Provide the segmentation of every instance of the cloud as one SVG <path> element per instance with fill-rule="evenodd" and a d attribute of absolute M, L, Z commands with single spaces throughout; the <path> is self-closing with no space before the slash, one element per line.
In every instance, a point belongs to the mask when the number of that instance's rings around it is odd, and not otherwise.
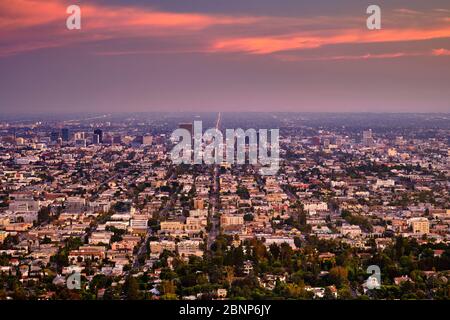
<path fill-rule="evenodd" d="M 416 41 L 450 37 L 450 26 L 431 29 L 387 29 L 372 31 L 359 29 L 339 30 L 338 32 L 308 33 L 301 33 L 278 37 L 260 37 L 232 38 L 215 41 L 210 50 L 213 52 L 244 52 L 250 54 L 268 54 L 282 51 L 293 50 L 301 50 L 322 47 L 327 45 L 372 43 L 395 42 Z"/>
<path fill-rule="evenodd" d="M 436 8 L 437 9 L 433 9 L 433 11 L 441 13 L 446 13 L 444 14 L 450 13 L 450 9 Z"/>
<path fill-rule="evenodd" d="M 414 10 L 406 8 L 401 8 L 397 9 L 395 9 L 392 11 L 399 14 L 408 15 L 416 15 L 421 14 L 421 12 Z"/>
<path fill-rule="evenodd" d="M 149 8 L 139 8 L 131 6 L 123 6 L 117 7 L 84 2 L 81 6 L 82 26 L 81 30 L 70 31 L 65 28 L 65 22 L 68 16 L 66 12 L 67 7 L 62 0 L 1 0 L 0 5 L 0 57 L 38 49 L 71 45 L 77 43 L 123 38 L 148 37 L 162 37 L 174 35 L 188 35 L 215 26 L 224 26 L 231 25 L 236 26 L 255 23 L 259 18 L 255 17 L 215 15 L 188 13 L 176 13 L 160 11 Z"/>
<path fill-rule="evenodd" d="M 59 19 L 65 19 L 66 15 L 66 8 L 61 1 L 53 0 L 42 1 L 36 0 L 2 0 L 0 3 L 0 31 L 2 32 L 14 30 L 23 30 L 28 28 L 53 22 Z"/>
<path fill-rule="evenodd" d="M 432 54 L 432 55 L 437 56 L 450 56 L 450 50 L 448 49 L 441 48 L 437 49 L 433 49 Z"/>
<path fill-rule="evenodd" d="M 413 25 L 402 25 L 403 19 L 395 17 L 395 13 L 406 14 L 414 14 L 418 11 L 403 8 L 394 10 L 394 16 L 384 15 L 383 29 L 378 31 L 370 31 L 365 28 L 365 16 L 358 17 L 352 16 L 320 16 L 316 17 L 254 16 L 175 12 L 169 12 L 147 7 L 137 7 L 130 4 L 116 6 L 91 2 L 84 2 L 80 5 L 82 10 L 82 30 L 70 31 L 65 28 L 67 2 L 61 0 L 1 0 L 0 5 L 0 57 L 47 48 L 64 47 L 82 44 L 95 44 L 94 55 L 133 55 L 137 54 L 198 52 L 203 53 L 231 53 L 267 55 L 285 52 L 320 48 L 331 45 L 394 42 L 417 41 L 446 38 L 450 38 L 450 25 L 443 19 L 448 19 L 445 11 L 437 10 L 434 17 L 429 18 L 429 24 L 422 21 Z M 128 39 L 112 49 L 105 46 L 106 42 L 120 39 Z M 161 49 L 154 39 L 164 39 L 166 45 Z M 406 21 L 412 20 L 406 17 Z"/>
<path fill-rule="evenodd" d="M 419 56 L 423 54 L 419 53 L 414 53 L 396 52 L 394 53 L 389 53 L 373 54 L 369 53 L 361 55 L 347 55 L 325 56 L 318 56 L 310 57 L 312 56 L 306 57 L 302 56 L 285 54 L 281 54 L 276 56 L 279 60 L 284 61 L 290 62 L 301 61 L 328 61 L 351 60 L 358 60 L 381 59 L 392 59 L 406 57 Z"/>
<path fill-rule="evenodd" d="M 381 59 L 390 59 L 411 57 L 430 56 L 450 56 L 450 50 L 442 48 L 438 49 L 434 49 L 430 51 L 404 52 L 371 53 L 362 54 L 358 55 L 336 55 L 314 56 L 307 56 L 284 53 L 276 54 L 275 57 L 282 61 L 292 62 L 299 61 L 327 61 L 350 60 L 358 60 Z"/>

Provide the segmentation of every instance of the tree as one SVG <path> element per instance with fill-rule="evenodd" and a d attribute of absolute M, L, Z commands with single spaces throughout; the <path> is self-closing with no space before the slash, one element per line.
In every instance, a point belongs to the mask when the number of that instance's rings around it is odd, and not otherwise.
<path fill-rule="evenodd" d="M 41 243 L 42 244 L 48 244 L 52 243 L 52 241 L 49 237 L 45 236 Z"/>
<path fill-rule="evenodd" d="M 176 288 L 175 284 L 173 280 L 163 280 L 161 283 L 160 287 L 163 299 L 176 299 L 176 293 L 175 295 L 176 289 Z"/>
<path fill-rule="evenodd" d="M 250 197 L 249 191 L 246 187 L 240 186 L 239 186 L 236 191 L 236 193 L 240 198 L 245 199 L 249 199 Z"/>
<path fill-rule="evenodd" d="M 339 288 L 343 286 L 348 280 L 348 271 L 345 267 L 337 266 L 330 269 L 329 276 L 331 282 L 337 286 Z"/>
<path fill-rule="evenodd" d="M 293 254 L 293 251 L 291 247 L 286 243 L 282 243 L 280 247 L 280 259 L 281 261 L 283 266 L 288 267 L 290 266 Z"/>
<path fill-rule="evenodd" d="M 225 269 L 225 278 L 228 284 L 231 284 L 233 282 L 234 278 L 234 268 L 230 266 L 227 266 L 223 269 Z"/>
<path fill-rule="evenodd" d="M 349 287 L 344 287 L 339 290 L 338 291 L 338 298 L 341 299 L 348 300 L 346 299 L 351 299 L 353 298 L 352 293 Z"/>
<path fill-rule="evenodd" d="M 277 260 L 279 258 L 280 254 L 280 249 L 278 245 L 274 243 L 272 243 L 269 247 L 270 252 L 275 260 Z"/>
<path fill-rule="evenodd" d="M 14 236 L 9 234 L 4 240 L 2 246 L 3 249 L 7 249 L 7 250 L 12 248 L 19 243 L 19 239 L 18 235 L 14 235 Z"/>
<path fill-rule="evenodd" d="M 129 275 L 125 282 L 124 287 L 124 292 L 127 300 L 138 300 L 140 299 L 140 295 L 139 288 L 138 284 L 135 278 Z"/>

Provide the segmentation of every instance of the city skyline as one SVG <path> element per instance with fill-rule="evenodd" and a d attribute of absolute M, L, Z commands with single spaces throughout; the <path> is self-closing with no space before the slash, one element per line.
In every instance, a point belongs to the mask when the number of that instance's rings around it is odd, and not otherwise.
<path fill-rule="evenodd" d="M 341 115 L 271 113 L 267 114 L 229 114 L 213 113 L 196 115 L 160 113 L 144 115 L 81 117 L 0 120 L 0 300 L 145 300 L 153 306 L 160 300 L 178 300 L 177 307 L 195 300 L 203 305 L 214 299 L 222 305 L 245 299 L 249 306 L 256 302 L 271 305 L 274 300 L 346 300 L 449 300 L 450 255 L 449 127 L 448 115 L 401 114 L 392 116 L 359 114 Z M 258 128 L 258 145 L 268 145 L 260 128 L 279 128 L 279 136 L 269 138 L 275 172 L 265 172 L 260 148 L 257 162 L 252 161 L 252 129 L 245 130 L 249 141 L 228 138 L 223 141 L 225 158 L 211 164 L 207 156 L 221 152 L 219 148 L 211 151 L 210 129 L 194 147 L 194 158 L 188 148 L 179 151 L 189 156 L 180 164 L 173 156 L 178 144 L 176 128 L 185 129 L 187 142 L 192 139 L 191 133 L 198 133 L 201 119 L 203 129 Z M 244 156 L 244 161 L 234 161 L 234 151 Z M 186 314 L 181 308 L 169 308 L 174 312 Z"/>
<path fill-rule="evenodd" d="M 0 88 L 0 111 L 7 114 L 92 112 L 96 113 L 130 111 L 137 112 L 162 111 L 204 112 L 208 111 L 295 112 L 449 112 L 450 48 L 449 4 L 445 1 L 378 2 L 382 13 L 382 30 L 367 30 L 366 24 L 368 4 L 352 0 L 339 4 L 321 0 L 312 4 L 305 1 L 219 1 L 213 3 L 199 0 L 187 3 L 176 1 L 96 1 L 81 2 L 82 30 L 66 30 L 65 23 L 67 18 L 66 7 L 74 3 L 65 0 L 19 1 L 3 1 L 0 5 Z"/>

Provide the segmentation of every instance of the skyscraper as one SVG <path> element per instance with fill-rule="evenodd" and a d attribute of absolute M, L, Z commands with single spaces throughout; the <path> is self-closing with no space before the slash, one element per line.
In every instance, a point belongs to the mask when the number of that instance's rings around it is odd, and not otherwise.
<path fill-rule="evenodd" d="M 60 132 L 56 131 L 52 131 L 50 135 L 50 141 L 55 142 L 59 139 L 60 135 Z"/>
<path fill-rule="evenodd" d="M 98 137 L 98 139 L 99 143 L 103 143 L 103 131 L 100 129 L 95 129 L 94 131 L 94 135 L 97 135 Z"/>
<path fill-rule="evenodd" d="M 363 131 L 363 137 L 362 141 L 364 145 L 364 146 L 371 147 L 374 145 L 374 140 L 372 134 L 372 130 L 370 129 L 368 130 Z"/>
<path fill-rule="evenodd" d="M 101 143 L 99 141 L 99 135 L 95 134 L 93 136 L 92 142 L 93 144 L 97 144 Z"/>
<path fill-rule="evenodd" d="M 62 127 L 61 132 L 62 141 L 69 141 L 69 135 L 70 133 L 68 128 L 63 128 Z"/>

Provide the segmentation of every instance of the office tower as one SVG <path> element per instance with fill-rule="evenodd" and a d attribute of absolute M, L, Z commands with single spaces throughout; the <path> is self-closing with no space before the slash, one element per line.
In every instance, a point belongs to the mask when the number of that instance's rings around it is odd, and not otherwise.
<path fill-rule="evenodd" d="M 372 134 L 372 130 L 371 129 L 363 131 L 363 141 L 362 141 L 365 146 L 370 147 L 374 145 L 374 140 Z"/>
<path fill-rule="evenodd" d="M 99 141 L 99 143 L 103 143 L 103 131 L 100 129 L 95 129 L 94 131 L 94 135 L 98 135 Z"/>
<path fill-rule="evenodd" d="M 99 144 L 100 142 L 100 136 L 98 134 L 94 134 L 93 136 L 92 143 L 95 144 Z"/>
<path fill-rule="evenodd" d="M 57 142 L 58 138 L 60 137 L 60 133 L 57 131 L 52 131 L 50 135 L 50 141 L 53 142 Z"/>
<path fill-rule="evenodd" d="M 363 139 L 368 139 L 372 138 L 372 130 L 371 129 L 363 131 Z"/>
<path fill-rule="evenodd" d="M 62 128 L 61 131 L 61 135 L 62 141 L 69 141 L 69 129 L 67 128 Z"/>
<path fill-rule="evenodd" d="M 85 139 L 85 133 L 83 132 L 78 132 L 74 134 L 74 139 L 77 140 Z"/>
<path fill-rule="evenodd" d="M 136 136 L 133 142 L 134 143 L 138 145 L 151 145 L 153 140 L 153 137 L 149 135 L 139 135 L 137 136 Z"/>
<path fill-rule="evenodd" d="M 133 143 L 135 145 L 139 145 L 137 146 L 143 145 L 143 140 L 144 136 L 140 135 L 138 135 L 134 138 Z"/>

